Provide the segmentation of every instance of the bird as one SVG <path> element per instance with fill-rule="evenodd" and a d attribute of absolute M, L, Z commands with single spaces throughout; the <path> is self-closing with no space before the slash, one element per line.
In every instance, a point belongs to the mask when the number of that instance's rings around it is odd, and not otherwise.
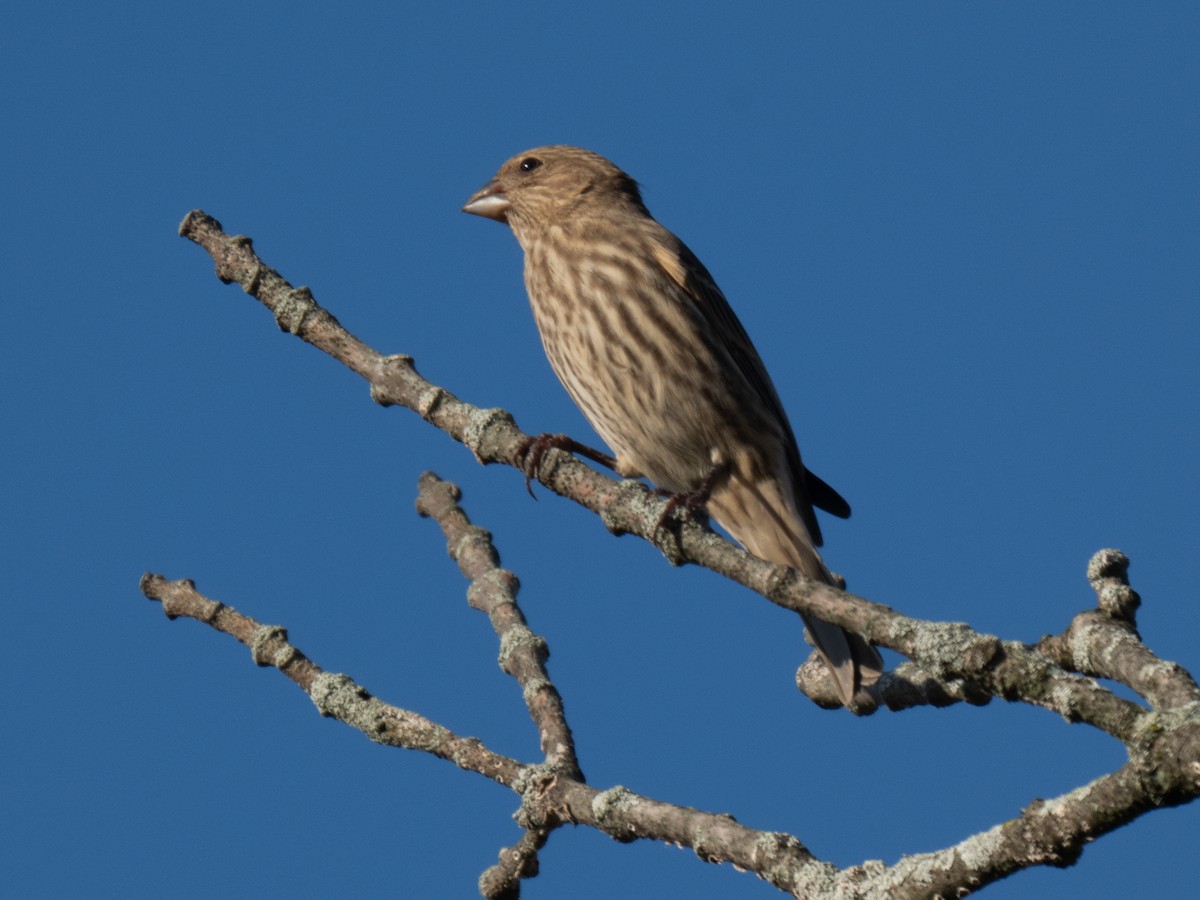
<path fill-rule="evenodd" d="M 643 477 L 660 489 L 702 504 L 709 516 L 751 554 L 830 585 L 836 581 L 817 550 L 823 539 L 813 506 L 845 519 L 851 508 L 838 492 L 805 468 L 791 425 L 762 359 L 712 276 L 687 246 L 648 212 L 638 182 L 602 155 L 578 147 L 551 144 L 511 156 L 485 185 L 469 197 L 461 211 L 508 224 L 524 253 L 524 281 L 543 347 L 557 377 L 599 436 L 614 453 L 615 471 L 625 478 Z M 883 670 L 878 650 L 858 634 L 804 615 L 810 641 L 829 667 L 839 700 L 852 709 L 874 708 L 866 690 Z"/>

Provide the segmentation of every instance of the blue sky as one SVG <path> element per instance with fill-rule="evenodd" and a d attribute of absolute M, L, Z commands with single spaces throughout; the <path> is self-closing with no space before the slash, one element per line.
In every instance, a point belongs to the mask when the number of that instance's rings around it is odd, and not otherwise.
<path fill-rule="evenodd" d="M 696 251 L 723 286 L 770 368 L 810 466 L 855 505 L 849 522 L 825 521 L 827 558 L 857 592 L 917 616 L 961 620 L 1009 639 L 1036 640 L 1094 602 L 1083 574 L 1091 553 L 1112 545 L 1130 554 L 1144 638 L 1161 655 L 1197 670 L 1194 570 L 1200 533 L 1200 315 L 1197 261 L 1200 242 L 1200 10 L 1192 3 L 759 4 L 609 4 L 565 13 L 561 4 L 217 4 L 22 5 L 0 31 L 3 292 L 3 553 L 7 738 L 1 743 L 4 879 L 16 896 L 473 896 L 477 877 L 517 835 L 509 792 L 430 758 L 382 748 L 326 719 L 279 673 L 255 668 L 241 646 L 193 622 L 169 622 L 137 592 L 143 570 L 196 579 L 201 590 L 289 633 L 316 662 L 505 753 L 533 761 L 537 736 L 435 527 L 412 512 L 418 474 L 429 468 L 462 486 L 469 515 L 493 533 L 534 629 L 546 637 L 589 781 L 734 815 L 748 826 L 788 831 L 839 865 L 942 847 L 1120 765 L 1122 747 L 1043 712 L 1006 704 L 855 718 L 814 709 L 790 684 L 804 649 L 795 620 L 743 589 L 696 569 L 676 570 L 636 538 L 612 539 L 590 514 L 543 491 L 533 503 L 513 470 L 480 467 L 466 451 L 407 412 L 376 408 L 359 379 L 277 329 L 259 305 L 214 278 L 209 258 L 174 232 L 188 209 L 205 208 L 380 351 L 411 353 L 423 374 L 477 405 L 507 407 L 525 429 L 593 437 L 544 362 L 522 288 L 518 246 L 505 229 L 457 211 L 508 155 L 545 142 L 577 143 L 608 155 L 641 181 L 650 209 Z M 584 829 L 555 833 L 525 897 L 778 897 L 755 879 L 655 844 L 621 845 Z M 1190 880 L 1200 808 L 1160 811 L 1095 843 L 1072 870 L 1026 872 L 990 889 L 992 897 L 1181 895 Z"/>

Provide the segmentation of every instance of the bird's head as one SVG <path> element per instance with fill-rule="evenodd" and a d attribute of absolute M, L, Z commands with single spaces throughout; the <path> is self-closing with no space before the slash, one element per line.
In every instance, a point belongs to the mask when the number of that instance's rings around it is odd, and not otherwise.
<path fill-rule="evenodd" d="M 593 152 L 572 146 L 552 145 L 537 148 L 515 155 L 502 165 L 495 177 L 469 198 L 462 211 L 508 223 L 520 237 L 522 232 L 564 221 L 577 213 L 586 211 L 593 203 L 622 205 L 645 214 L 637 182 L 608 160 Z"/>

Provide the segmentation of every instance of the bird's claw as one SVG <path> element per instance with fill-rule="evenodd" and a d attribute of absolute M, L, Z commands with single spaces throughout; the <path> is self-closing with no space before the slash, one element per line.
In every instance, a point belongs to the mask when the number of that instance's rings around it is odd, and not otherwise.
<path fill-rule="evenodd" d="M 692 490 L 672 494 L 657 488 L 654 493 L 668 496 L 669 498 L 656 524 L 655 534 L 664 529 L 669 521 L 674 518 L 687 519 L 704 510 L 717 484 L 729 474 L 728 466 L 721 464 L 713 467 L 699 486 Z"/>
<path fill-rule="evenodd" d="M 664 507 L 656 523 L 655 530 L 656 534 L 666 528 L 668 522 L 675 518 L 686 519 L 703 510 L 709 496 L 699 491 L 691 491 L 681 493 L 670 494 Z"/>
<path fill-rule="evenodd" d="M 515 461 L 524 473 L 526 489 L 531 497 L 537 498 L 532 490 L 532 479 L 538 475 L 543 459 L 549 450 L 555 449 L 581 456 L 614 470 L 617 464 L 613 457 L 578 442 L 563 433 L 543 433 L 538 435 L 525 438 L 518 447 L 515 456 Z"/>

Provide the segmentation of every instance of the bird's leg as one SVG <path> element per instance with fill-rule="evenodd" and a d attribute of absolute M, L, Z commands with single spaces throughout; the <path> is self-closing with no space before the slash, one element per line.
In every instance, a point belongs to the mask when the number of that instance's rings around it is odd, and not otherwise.
<path fill-rule="evenodd" d="M 545 454 L 552 448 L 575 454 L 590 460 L 617 472 L 618 465 L 617 460 L 607 454 L 580 443 L 564 434 L 543 433 L 525 439 L 517 449 L 515 458 L 525 474 L 525 486 L 531 497 L 534 496 L 530 480 L 538 473 Z"/>
<path fill-rule="evenodd" d="M 656 532 L 663 529 L 667 521 L 682 512 L 684 517 L 691 516 L 705 507 L 717 485 L 726 479 L 731 471 L 728 463 L 716 462 L 698 486 L 692 490 L 671 494 L 656 525 Z"/>

